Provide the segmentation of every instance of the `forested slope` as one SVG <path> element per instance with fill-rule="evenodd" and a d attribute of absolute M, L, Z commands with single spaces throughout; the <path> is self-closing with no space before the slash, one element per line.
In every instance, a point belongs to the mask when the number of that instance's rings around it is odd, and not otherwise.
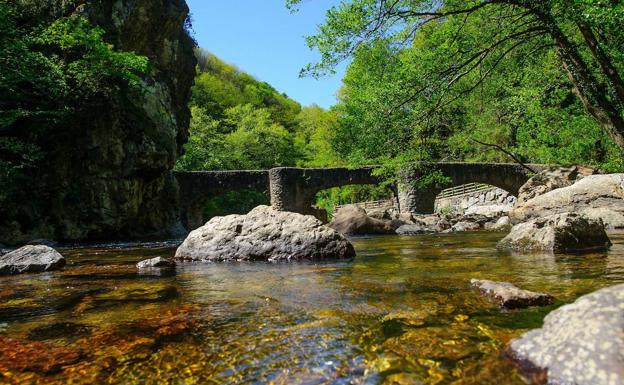
<path fill-rule="evenodd" d="M 328 144 L 331 140 L 330 128 L 333 123 L 333 114 L 317 106 L 303 107 L 265 82 L 260 81 L 233 65 L 226 63 L 205 50 L 197 49 L 198 69 L 190 105 L 192 113 L 189 143 L 185 146 L 186 154 L 178 161 L 177 170 L 188 170 L 266 169 L 281 166 L 301 166 L 313 164 L 329 165 L 334 162 Z"/>

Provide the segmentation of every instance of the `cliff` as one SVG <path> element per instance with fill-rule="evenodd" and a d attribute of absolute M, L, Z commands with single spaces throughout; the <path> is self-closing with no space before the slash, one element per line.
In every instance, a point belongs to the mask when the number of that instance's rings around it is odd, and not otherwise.
<path fill-rule="evenodd" d="M 170 172 L 187 139 L 190 114 L 188 107 L 195 71 L 194 43 L 184 27 L 189 10 L 184 0 L 126 0 L 40 1 L 32 0 L 32 17 L 52 19 L 75 14 L 81 15 L 105 31 L 104 39 L 118 50 L 131 52 L 148 57 L 150 61 L 150 73 L 142 74 L 139 87 L 122 86 L 112 95 L 89 101 L 88 108 L 76 114 L 66 125 L 50 133 L 44 144 L 45 159 L 23 184 L 24 193 L 13 209 L 4 208 L 4 216 L 0 220 L 0 243 L 16 244 L 39 237 L 65 241 L 159 237 L 166 237 L 178 220 L 178 202 L 177 185 Z"/>

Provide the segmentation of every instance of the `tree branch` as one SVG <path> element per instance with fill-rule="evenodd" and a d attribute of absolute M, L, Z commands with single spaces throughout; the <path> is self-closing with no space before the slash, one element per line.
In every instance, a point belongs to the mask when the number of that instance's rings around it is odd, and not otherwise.
<path fill-rule="evenodd" d="M 499 150 L 504 153 L 511 158 L 517 163 L 524 168 L 529 171 L 533 173 L 536 173 L 536 171 L 529 167 L 513 154 L 507 150 L 500 146 L 496 144 L 494 144 L 482 142 L 473 138 L 472 140 L 477 143 L 486 146 L 495 148 Z"/>

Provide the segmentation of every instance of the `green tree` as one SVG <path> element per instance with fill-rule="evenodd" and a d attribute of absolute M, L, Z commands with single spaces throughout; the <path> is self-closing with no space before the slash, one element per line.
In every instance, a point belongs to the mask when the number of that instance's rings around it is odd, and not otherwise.
<path fill-rule="evenodd" d="M 249 104 L 229 108 L 226 112 L 226 122 L 235 128 L 225 139 L 226 147 L 231 153 L 234 159 L 233 167 L 237 169 L 266 169 L 279 166 L 293 166 L 298 156 L 294 146 L 293 137 L 285 128 L 271 120 L 271 113 L 266 109 L 258 109 Z"/>
<path fill-rule="evenodd" d="M 341 102 L 338 107 L 340 118 L 335 147 L 354 162 L 378 161 L 386 164 L 445 159 L 504 160 L 504 155 L 476 143 L 474 139 L 510 147 L 527 160 L 549 162 L 554 159 L 559 162 L 584 160 L 614 169 L 621 166 L 621 146 L 622 99 L 618 95 L 621 50 L 622 32 L 614 26 L 623 19 L 621 4 L 595 1 L 406 1 L 347 0 L 328 12 L 326 23 L 307 42 L 321 52 L 323 61 L 308 67 L 305 72 L 321 76 L 345 58 L 353 58 L 344 81 Z M 593 46 L 588 38 L 588 32 L 596 33 L 600 40 Z"/>
<path fill-rule="evenodd" d="M 335 129 L 338 122 L 338 118 L 334 110 L 326 110 L 316 105 L 303 107 L 297 118 L 298 126 L 295 136 L 295 145 L 302 157 L 297 161 L 297 166 L 308 167 L 316 167 L 335 166 L 345 164 L 335 151 L 333 146 Z"/>

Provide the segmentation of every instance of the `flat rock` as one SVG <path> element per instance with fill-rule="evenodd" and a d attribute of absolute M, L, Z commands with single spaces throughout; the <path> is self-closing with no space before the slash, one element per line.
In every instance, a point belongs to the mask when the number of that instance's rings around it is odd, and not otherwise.
<path fill-rule="evenodd" d="M 0 257 L 0 275 L 5 274 L 14 274 L 36 272 L 41 272 L 61 269 L 66 263 L 65 258 L 55 250 L 50 247 L 42 245 L 28 245 L 10 252 Z"/>
<path fill-rule="evenodd" d="M 584 215 L 591 219 L 602 219 L 606 227 L 612 229 L 624 228 L 624 174 L 609 174 L 605 175 L 589 175 L 566 187 L 557 188 L 517 204 L 515 208 L 508 213 L 513 224 L 519 223 L 557 213 L 575 213 Z"/>
<path fill-rule="evenodd" d="M 233 215 L 213 218 L 205 225 L 191 232 L 176 252 L 175 259 L 198 261 L 232 261 L 255 260 L 273 261 L 290 260 L 317 260 L 333 258 L 350 258 L 355 256 L 355 251 L 350 242 L 335 230 L 323 224 L 313 216 L 279 211 L 267 206 L 258 206 L 246 215 Z"/>
<path fill-rule="evenodd" d="M 477 231 L 482 229 L 482 225 L 480 223 L 471 221 L 469 220 L 461 220 L 453 225 L 450 230 L 452 232 L 458 232 Z"/>
<path fill-rule="evenodd" d="M 508 309 L 526 308 L 532 306 L 544 306 L 552 303 L 553 297 L 548 294 L 521 289 L 510 283 L 487 280 L 471 279 L 471 284 L 479 289 L 485 295 L 491 297 L 500 303 L 501 307 Z"/>
<path fill-rule="evenodd" d="M 508 348 L 508 354 L 529 377 L 546 377 L 549 384 L 594 385 L 620 385 L 624 383 L 624 283 L 616 286 L 605 288 L 579 298 L 574 303 L 563 306 L 547 315 L 542 328 L 530 331 L 513 341 Z"/>
<path fill-rule="evenodd" d="M 509 212 L 512 208 L 514 204 L 492 204 L 488 205 L 478 205 L 472 206 L 465 210 L 465 214 L 471 214 L 482 215 L 488 217 L 499 217 Z"/>
<path fill-rule="evenodd" d="M 163 268 L 175 268 L 176 264 L 173 260 L 166 258 L 161 257 L 153 258 L 141 261 L 136 265 L 138 269 Z"/>
<path fill-rule="evenodd" d="M 503 249 L 521 251 L 574 252 L 589 251 L 601 251 L 606 250 L 610 247 L 611 243 L 606 233 L 601 219 L 593 219 L 573 213 L 556 214 L 530 220 L 513 226 L 510 233 L 498 243 L 498 248 Z"/>
<path fill-rule="evenodd" d="M 427 234 L 435 232 L 432 228 L 422 224 L 407 224 L 399 227 L 395 232 L 399 235 L 412 235 Z"/>

